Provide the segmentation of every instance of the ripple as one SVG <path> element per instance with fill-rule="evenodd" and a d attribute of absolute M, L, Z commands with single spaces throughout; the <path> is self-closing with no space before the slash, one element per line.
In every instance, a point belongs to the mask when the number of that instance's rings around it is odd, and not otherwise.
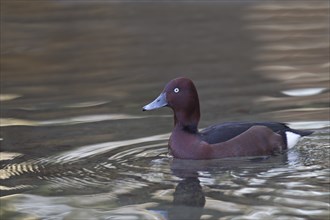
<path fill-rule="evenodd" d="M 8 101 L 19 98 L 20 97 L 22 97 L 22 95 L 14 94 L 0 94 L 0 101 Z"/>
<path fill-rule="evenodd" d="M 232 213 L 240 213 L 242 209 L 247 208 L 244 205 L 230 202 L 218 200 L 211 199 L 207 199 L 206 202 L 206 207 L 210 209 L 219 210 L 219 211 L 227 213 L 227 212 Z"/>
<path fill-rule="evenodd" d="M 24 155 L 20 153 L 10 152 L 0 152 L 0 161 L 11 160 L 12 160 L 17 157 Z"/>
<path fill-rule="evenodd" d="M 15 207 L 17 212 L 26 214 L 30 215 L 30 218 L 34 219 L 36 218 L 47 219 L 51 216 L 56 219 L 64 219 L 68 212 L 72 212 L 74 208 L 67 205 L 61 203 L 61 198 L 56 198 L 47 197 L 32 195 L 17 195 L 12 199 L 16 199 L 16 203 Z M 53 208 L 48 208 L 51 207 Z"/>
<path fill-rule="evenodd" d="M 329 45 L 327 42 L 326 43 L 312 44 L 307 45 L 305 44 L 281 44 L 277 43 L 271 44 L 270 43 L 266 46 L 263 46 L 259 48 L 262 50 L 268 50 L 279 51 L 283 51 L 287 52 L 291 50 L 296 50 L 294 51 L 301 50 L 311 50 L 327 48 Z"/>
<path fill-rule="evenodd" d="M 281 92 L 284 94 L 290 96 L 311 96 L 315 95 L 320 94 L 328 89 L 326 88 L 300 88 L 302 89 L 297 89 L 285 90 Z"/>
<path fill-rule="evenodd" d="M 23 179 L 26 186 L 31 180 L 29 188 L 37 192 L 43 192 L 43 187 L 37 187 L 38 185 L 46 182 L 47 192 L 55 195 L 61 193 L 68 194 L 82 194 L 82 190 L 87 194 L 94 194 L 97 192 L 105 192 L 112 188 L 114 194 L 121 192 L 129 192 L 137 188 L 146 187 L 152 182 L 157 183 L 164 182 L 164 175 L 171 177 L 171 172 L 164 172 L 164 169 L 169 170 L 168 165 L 168 159 L 166 155 L 167 149 L 163 140 L 168 139 L 168 134 L 164 134 L 129 140 L 108 142 L 83 146 L 76 149 L 53 156 L 26 161 L 19 163 L 10 163 L 4 166 L 0 171 L 0 178 L 4 181 L 2 187 L 7 190 L 9 194 L 16 190 L 25 190 L 18 185 Z M 125 191 L 122 185 L 126 185 Z M 38 179 L 39 181 L 33 180 Z"/>
<path fill-rule="evenodd" d="M 28 111 L 42 111 L 46 110 L 63 109 L 68 109 L 83 108 L 96 107 L 110 103 L 112 101 L 88 101 L 84 102 L 70 103 L 65 104 L 55 103 L 36 103 L 36 104 L 32 106 L 18 107 L 18 109 Z"/>
<path fill-rule="evenodd" d="M 282 65 L 268 65 L 266 66 L 260 66 L 255 68 L 256 70 L 263 71 L 296 71 L 297 69 L 297 67 Z"/>
<path fill-rule="evenodd" d="M 269 24 L 265 25 L 261 24 L 253 25 L 248 26 L 247 29 L 259 30 L 276 31 L 282 31 L 284 32 L 289 31 L 293 32 L 294 31 L 310 31 L 323 30 L 328 28 L 329 27 L 325 25 L 327 24 L 312 23 L 310 24 L 278 24 L 280 25 L 273 24 Z"/>
<path fill-rule="evenodd" d="M 292 216 L 298 216 L 319 219 L 325 218 L 329 215 L 328 211 L 330 207 L 328 200 L 330 193 L 327 189 L 329 185 L 324 185 L 322 181 L 315 177 L 327 177 L 329 170 L 317 165 L 312 166 L 294 165 L 289 166 L 279 163 L 268 163 L 256 164 L 253 169 L 248 169 L 246 165 L 230 172 L 233 174 L 229 178 L 223 174 L 225 181 L 217 180 L 212 184 L 208 185 L 212 190 L 209 190 L 212 198 L 208 198 L 206 204 L 205 209 L 210 209 L 224 213 L 228 213 L 224 219 L 241 219 L 243 215 L 245 219 L 285 219 Z M 223 203 L 232 207 L 234 211 L 223 210 L 223 208 L 217 205 Z"/>
<path fill-rule="evenodd" d="M 5 191 L 11 191 L 22 190 L 26 190 L 34 188 L 34 186 L 30 185 L 16 185 L 13 187 L 11 187 L 0 185 L 0 190 Z"/>
<path fill-rule="evenodd" d="M 0 127 L 15 126 L 37 126 L 39 125 L 38 122 L 30 120 L 19 119 L 11 118 L 0 118 Z"/>
<path fill-rule="evenodd" d="M 291 10 L 295 10 L 299 12 L 302 10 L 306 10 L 310 12 L 314 11 L 319 12 L 319 10 L 325 11 L 326 9 L 327 4 L 321 4 L 315 5 L 317 4 L 311 4 L 308 2 L 301 2 L 298 4 L 290 3 L 282 4 L 284 3 L 279 3 L 273 2 L 275 3 L 266 3 L 252 6 L 250 9 L 251 10 L 262 12 L 266 13 L 267 14 L 271 12 L 283 12 L 288 11 L 295 12 Z M 299 13 L 298 13 L 296 14 L 301 14 Z"/>
<path fill-rule="evenodd" d="M 77 103 L 69 104 L 62 106 L 65 108 L 79 108 L 94 107 L 110 103 L 109 101 L 91 101 L 87 102 L 81 102 Z"/>
<path fill-rule="evenodd" d="M 167 116 L 139 116 L 124 114 L 104 114 L 102 115 L 90 115 L 80 116 L 68 118 L 52 120 L 38 121 L 13 118 L 0 118 L 0 127 L 13 126 L 62 126 L 76 124 L 90 123 L 103 121 L 120 120 L 139 119 L 155 117 L 169 117 Z"/>
<path fill-rule="evenodd" d="M 28 173 L 39 173 L 40 171 L 41 166 L 38 165 L 37 161 L 33 160 L 29 161 L 26 161 L 26 162 L 10 164 L 1 169 L 0 170 L 0 179 L 3 180 L 11 178 L 15 176 L 19 176 Z"/>
<path fill-rule="evenodd" d="M 91 157 L 89 156 L 94 156 L 108 152 L 124 146 L 128 147 L 132 145 L 141 144 L 145 144 L 149 142 L 159 141 L 163 140 L 167 140 L 169 136 L 169 134 L 160 134 L 162 135 L 157 135 L 146 137 L 128 140 L 107 142 L 89 145 L 83 146 L 71 151 L 66 152 L 57 156 L 55 160 L 62 161 L 70 161 Z M 118 158 L 128 155 L 132 155 L 132 153 L 129 153 L 120 151 L 119 155 L 115 156 Z M 135 149 L 133 148 L 129 150 L 131 152 Z"/>
<path fill-rule="evenodd" d="M 147 118 L 145 117 L 147 116 L 138 116 L 123 114 L 105 114 L 103 115 L 92 115 L 80 116 L 69 118 L 53 120 L 43 121 L 39 122 L 40 127 L 41 126 L 56 126 L 60 125 L 77 124 L 87 123 L 104 121 L 113 120 L 135 119 Z"/>
<path fill-rule="evenodd" d="M 39 194 L 47 192 L 47 197 L 37 198 L 35 199 L 53 199 L 57 198 L 60 200 L 45 201 L 43 208 L 47 209 L 43 216 L 39 211 L 33 212 L 28 204 L 33 200 L 17 200 L 14 207 L 20 212 L 26 212 L 33 213 L 39 217 L 48 216 L 51 209 L 57 216 L 57 211 L 46 207 L 52 203 L 51 207 L 62 202 L 69 207 L 79 207 L 79 214 L 81 209 L 94 210 L 94 206 L 89 209 L 89 204 L 94 205 L 100 210 L 99 203 L 92 199 L 100 199 L 101 204 L 111 204 L 122 202 L 119 208 L 104 207 L 109 217 L 117 216 L 119 210 L 137 209 L 135 205 L 124 206 L 131 201 L 141 204 L 145 196 L 148 196 L 148 201 L 157 201 L 147 205 L 148 208 L 159 205 L 161 200 L 170 203 L 173 198 L 173 185 L 180 180 L 170 175 L 169 158 L 156 156 L 166 151 L 164 139 L 168 139 L 168 134 L 163 134 L 137 139 L 102 143 L 94 145 L 83 146 L 71 151 L 37 161 L 31 161 L 32 166 L 26 162 L 12 166 L 12 172 L 16 175 L 30 174 L 34 171 L 37 176 L 47 184 L 39 186 L 27 186 L 26 190 L 33 188 L 33 192 Z M 321 166 L 307 166 L 297 165 L 289 166 L 279 157 L 273 157 L 269 159 L 257 162 L 240 158 L 206 161 L 178 161 L 176 167 L 182 168 L 202 170 L 199 174 L 207 198 L 204 211 L 206 216 L 212 217 L 217 213 L 232 219 L 236 218 L 240 219 L 243 215 L 253 219 L 261 216 L 274 219 L 290 216 L 310 216 L 314 218 L 321 218 L 326 216 L 329 205 L 326 200 L 330 194 L 321 185 L 317 184 L 318 178 L 310 182 L 313 177 L 327 175 L 327 170 L 323 170 Z M 14 190 L 15 186 L 6 186 L 9 190 Z M 75 211 L 69 211 L 71 216 L 76 216 Z M 138 205 L 140 210 L 144 210 L 145 206 Z M 120 213 L 121 217 L 126 218 L 125 213 Z M 308 200 L 314 205 L 308 205 Z M 70 200 L 67 199 L 70 194 Z"/>
<path fill-rule="evenodd" d="M 290 128 L 291 127 L 295 129 L 316 129 L 329 128 L 330 126 L 330 121 L 300 121 L 298 122 L 289 122 L 285 123 L 288 124 Z"/>

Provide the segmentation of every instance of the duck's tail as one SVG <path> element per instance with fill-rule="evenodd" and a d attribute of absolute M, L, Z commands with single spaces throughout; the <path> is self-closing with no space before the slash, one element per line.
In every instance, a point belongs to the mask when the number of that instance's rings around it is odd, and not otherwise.
<path fill-rule="evenodd" d="M 301 137 L 309 135 L 313 133 L 315 131 L 307 130 L 302 130 L 290 129 L 292 128 L 285 130 L 285 134 L 287 147 L 289 149 L 296 145 L 299 140 Z"/>

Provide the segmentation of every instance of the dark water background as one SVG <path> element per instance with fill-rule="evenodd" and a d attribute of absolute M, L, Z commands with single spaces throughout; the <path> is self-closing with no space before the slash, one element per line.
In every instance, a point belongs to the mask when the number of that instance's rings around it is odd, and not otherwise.
<path fill-rule="evenodd" d="M 329 1 L 281 1 L 265 3 L 257 1 L 177 2 L 64 1 L 1 1 L 1 151 L 0 155 L 1 219 L 329 219 L 330 196 L 329 155 Z M 314 134 L 303 139 L 295 148 L 284 154 L 263 160 L 241 158 L 207 161 L 177 161 L 167 155 L 167 140 L 173 124 L 171 111 L 167 109 L 144 113 L 140 108 L 155 98 L 169 80 L 179 76 L 186 76 L 193 79 L 199 92 L 202 113 L 201 128 L 217 122 L 234 121 L 283 121 L 295 128 L 317 130 Z"/>

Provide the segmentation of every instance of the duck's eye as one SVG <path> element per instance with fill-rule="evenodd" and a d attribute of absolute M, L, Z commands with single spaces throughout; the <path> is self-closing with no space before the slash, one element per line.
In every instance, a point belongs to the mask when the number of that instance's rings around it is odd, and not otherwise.
<path fill-rule="evenodd" d="M 179 88 L 174 88 L 173 92 L 174 91 L 176 93 L 178 93 L 180 91 Z"/>

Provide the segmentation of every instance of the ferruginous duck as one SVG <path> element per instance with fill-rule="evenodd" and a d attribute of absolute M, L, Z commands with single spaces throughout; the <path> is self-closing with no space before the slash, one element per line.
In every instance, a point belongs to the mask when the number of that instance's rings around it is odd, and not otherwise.
<path fill-rule="evenodd" d="M 170 81 L 158 97 L 154 101 L 143 107 L 143 111 L 156 109 L 167 106 L 173 110 L 174 114 L 174 126 L 169 141 L 169 151 L 175 158 L 186 159 L 212 159 L 230 157 L 256 156 L 271 155 L 275 153 L 284 151 L 294 146 L 302 136 L 310 135 L 313 131 L 291 129 L 283 123 L 273 122 L 232 122 L 214 125 L 207 128 L 201 131 L 198 130 L 198 125 L 200 118 L 200 110 L 198 94 L 195 86 L 190 79 L 181 77 Z"/>

